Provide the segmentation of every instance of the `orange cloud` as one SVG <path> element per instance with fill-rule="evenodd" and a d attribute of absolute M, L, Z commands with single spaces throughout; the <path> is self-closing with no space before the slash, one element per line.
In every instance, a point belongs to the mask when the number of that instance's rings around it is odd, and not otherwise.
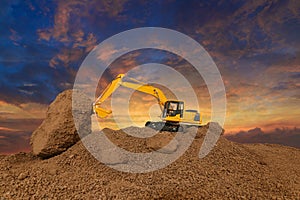
<path fill-rule="evenodd" d="M 78 27 L 81 19 L 86 18 L 91 18 L 91 11 L 100 15 L 101 13 L 106 14 L 111 17 L 117 19 L 126 19 L 121 14 L 124 8 L 124 4 L 128 1 L 124 0 L 112 0 L 114 1 L 107 0 L 101 1 L 93 0 L 85 2 L 78 0 L 68 0 L 66 1 L 58 1 L 57 7 L 57 11 L 54 18 L 54 27 L 47 29 L 39 29 L 38 34 L 40 39 L 49 40 L 51 37 L 61 42 L 68 43 L 72 41 L 83 42 L 80 38 L 84 38 L 84 31 L 82 31 L 82 27 Z M 75 26 L 77 31 L 78 32 L 71 33 Z"/>
<path fill-rule="evenodd" d="M 84 53 L 84 51 L 83 50 L 78 48 L 68 49 L 64 48 L 55 56 L 50 60 L 49 65 L 54 68 L 62 62 L 64 64 L 62 65 L 66 67 L 72 62 L 77 61 L 81 58 Z"/>
<path fill-rule="evenodd" d="M 52 32 L 51 34 L 51 30 L 47 29 L 39 29 L 38 28 L 37 33 L 39 37 L 39 40 L 43 40 L 48 41 L 50 40 Z"/>
<path fill-rule="evenodd" d="M 21 104 L 18 106 L 2 101 L 0 101 L 0 111 L 1 115 L 0 119 L 40 119 L 45 117 L 45 113 L 48 106 L 48 105 L 36 103 L 27 103 Z"/>
<path fill-rule="evenodd" d="M 81 47 L 85 47 L 85 52 L 90 52 L 96 45 L 97 44 L 97 40 L 93 33 L 89 33 L 84 40 L 84 34 L 82 30 L 80 30 L 74 35 L 75 41 L 75 42 L 73 46 L 74 48 Z"/>
<path fill-rule="evenodd" d="M 10 29 L 11 34 L 9 38 L 13 41 L 15 45 L 20 45 L 18 44 L 19 40 L 23 39 L 22 38 L 14 29 Z"/>
<path fill-rule="evenodd" d="M 0 125 L 0 131 L 5 131 L 12 132 L 21 131 L 19 129 L 15 129 L 6 127 L 1 127 Z M 0 138 L 1 140 L 1 136 L 0 134 Z"/>

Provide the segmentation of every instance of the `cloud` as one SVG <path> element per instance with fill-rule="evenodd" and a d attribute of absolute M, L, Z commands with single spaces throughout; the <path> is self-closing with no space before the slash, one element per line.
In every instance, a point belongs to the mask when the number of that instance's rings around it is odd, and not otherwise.
<path fill-rule="evenodd" d="M 299 5 L 295 1 L 277 2 L 263 1 L 247 2 L 238 1 L 236 2 L 221 2 L 216 5 L 212 2 L 202 8 L 206 10 L 210 8 L 210 12 L 205 11 L 201 12 L 201 7 L 191 4 L 180 10 L 181 14 L 177 16 L 179 21 L 178 29 L 184 30 L 198 39 L 215 59 L 223 63 L 231 59 L 253 59 L 258 60 L 257 57 L 261 56 L 260 62 L 273 62 L 273 65 L 278 60 L 287 55 L 293 55 L 295 51 L 299 50 L 299 37 L 295 38 L 294 33 L 299 32 L 300 28 L 298 24 L 294 24 L 292 20 L 297 21 L 299 16 L 295 10 L 299 10 Z M 194 16 L 189 19 L 189 26 L 187 26 L 185 16 Z M 200 9 L 191 9 L 196 6 Z M 196 35 L 194 30 L 196 26 Z M 266 59 L 267 56 L 272 58 Z"/>
<path fill-rule="evenodd" d="M 1 115 L 0 120 L 7 119 L 42 119 L 45 117 L 45 113 L 48 106 L 48 105 L 36 103 L 25 103 L 21 104 L 18 106 L 2 101 L 0 101 L 0 111 Z"/>
<path fill-rule="evenodd" d="M 0 131 L 4 131 L 13 132 L 19 131 L 21 130 L 11 128 L 3 127 L 0 126 Z M 6 138 L 6 136 L 2 136 L 2 138 Z"/>
<path fill-rule="evenodd" d="M 96 46 L 97 40 L 93 33 L 85 34 L 80 30 L 78 31 L 72 35 L 73 39 L 72 40 L 72 46 L 70 47 L 62 47 L 58 53 L 53 57 L 51 59 L 49 62 L 49 66 L 53 68 L 60 67 L 71 67 L 69 66 L 75 63 L 80 63 L 87 54 L 88 53 Z"/>
<path fill-rule="evenodd" d="M 0 128 L 0 154 L 9 154 L 21 152 L 29 152 L 31 148 L 29 142 L 31 133 L 29 132 L 17 131 L 19 132 L 13 132 L 5 130 L 1 130 Z"/>
<path fill-rule="evenodd" d="M 37 33 L 39 37 L 39 40 L 42 40 L 49 41 L 51 37 L 51 31 L 46 29 L 47 30 L 43 29 L 39 29 L 38 28 Z"/>
<path fill-rule="evenodd" d="M 100 49 L 96 52 L 97 56 L 97 59 L 103 62 L 104 63 L 109 64 L 108 61 L 110 61 L 114 55 L 125 50 L 126 50 L 126 48 L 118 49 L 117 49 L 112 45 L 114 44 L 105 44 L 107 45 L 102 45 L 102 48 Z"/>
<path fill-rule="evenodd" d="M 82 60 L 82 58 L 85 54 L 85 53 L 82 49 L 78 48 L 69 49 L 65 48 L 62 48 L 59 53 L 52 58 L 49 63 L 49 66 L 53 67 L 51 68 L 62 67 L 66 67 L 66 68 L 70 67 L 71 63 L 78 62 L 76 61 Z"/>
<path fill-rule="evenodd" d="M 29 152 L 31 148 L 30 145 L 30 137 L 32 132 L 42 123 L 42 119 L 21 119 L 23 118 L 17 119 L 9 119 L 5 118 L 7 119 L 0 119 L 0 154 L 10 154 L 20 152 Z"/>
<path fill-rule="evenodd" d="M 11 36 L 9 38 L 13 41 L 15 45 L 20 45 L 18 43 L 22 38 L 15 30 L 11 29 L 10 28 Z"/>
<path fill-rule="evenodd" d="M 49 65 L 53 68 L 69 65 L 73 62 L 77 62 L 81 60 L 95 47 L 98 42 L 97 36 L 95 34 L 95 27 L 99 28 L 98 24 L 102 22 L 98 18 L 108 17 L 114 19 L 120 19 L 122 18 L 120 14 L 122 11 L 126 1 L 90 1 L 86 2 L 78 1 L 71 1 L 59 1 L 57 5 L 57 9 L 54 16 L 54 25 L 48 28 L 38 29 L 37 32 L 39 39 L 47 41 L 54 40 L 60 42 L 63 46 L 59 53 L 58 53 L 49 61 Z M 98 57 L 105 59 L 105 56 L 109 56 L 109 54 L 103 55 L 107 52 L 102 52 L 104 53 Z M 94 21 L 93 26 L 86 27 L 86 24 L 90 23 Z M 90 14 L 94 12 L 94 16 Z"/>
<path fill-rule="evenodd" d="M 225 135 L 226 138 L 233 141 L 241 143 L 263 143 L 278 144 L 295 147 L 300 148 L 300 129 L 295 127 L 293 128 L 276 128 L 268 132 L 264 132 L 261 128 L 257 128 L 251 129 L 247 131 L 240 131 L 236 133 L 233 133 L 229 135 Z"/>
<path fill-rule="evenodd" d="M 258 126 L 263 128 L 286 125 L 293 126 L 299 123 L 299 92 L 300 52 L 299 48 L 300 40 L 298 34 L 300 30 L 299 23 L 299 3 L 295 1 L 212 1 L 172 1 L 156 2 L 139 1 L 132 3 L 125 1 L 74 1 L 69 0 L 47 2 L 9 1 L 1 2 L 1 22 L 0 38 L 2 42 L 0 49 L 0 100 L 6 103 L 2 109 L 1 116 L 13 119 L 23 116 L 30 118 L 34 116 L 39 117 L 44 116 L 42 110 L 46 110 L 45 105 L 50 103 L 60 91 L 72 88 L 76 73 L 81 63 L 90 50 L 98 43 L 115 34 L 128 29 L 146 26 L 155 26 L 169 28 L 185 33 L 201 43 L 217 63 L 226 87 L 228 102 L 228 116 L 225 126 L 227 130 L 239 130 Z M 126 73 L 135 66 L 149 62 L 163 63 L 171 66 L 190 80 L 199 97 L 202 112 L 209 118 L 210 110 L 210 99 L 207 89 L 203 80 L 184 59 L 161 51 L 147 50 L 143 52 L 133 52 L 115 61 L 105 73 L 99 83 L 98 93 L 119 73 Z M 100 55 L 99 59 L 108 60 L 120 50 L 109 46 Z M 97 75 L 89 76 L 90 72 L 86 72 L 87 79 L 98 79 Z M 156 73 L 159 79 L 161 75 L 157 71 L 149 69 L 149 73 Z"/>
<path fill-rule="evenodd" d="M 98 1 L 94 0 L 85 2 L 77 0 L 68 0 L 66 1 L 57 1 L 57 7 L 56 12 L 54 18 L 54 23 L 53 27 L 44 29 L 39 29 L 38 32 L 40 39 L 48 40 L 52 38 L 63 43 L 69 43 L 75 41 L 79 43 L 83 41 L 83 37 L 86 35 L 86 31 L 83 31 L 84 27 L 82 22 L 86 20 L 89 21 L 95 22 L 96 24 L 101 23 L 101 20 L 97 22 L 98 18 L 105 16 L 116 19 L 121 19 L 123 18 L 121 14 L 124 8 L 125 0 L 117 1 L 116 0 L 110 1 L 106 0 L 102 1 Z M 93 13 L 93 15 L 90 14 Z"/>
<path fill-rule="evenodd" d="M 92 33 L 87 34 L 86 37 L 82 37 L 84 36 L 82 31 L 79 30 L 77 33 L 77 34 L 74 35 L 75 41 L 73 45 L 73 48 L 82 47 L 86 48 L 85 49 L 86 54 L 87 53 L 89 52 L 96 46 L 97 42 L 96 36 Z"/>

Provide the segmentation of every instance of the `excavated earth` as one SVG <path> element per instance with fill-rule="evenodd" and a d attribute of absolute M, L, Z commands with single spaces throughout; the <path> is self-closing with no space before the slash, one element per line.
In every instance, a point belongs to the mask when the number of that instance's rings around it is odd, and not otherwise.
<path fill-rule="evenodd" d="M 43 159 L 30 153 L 22 153 L 0 157 L 0 199 L 135 199 L 300 199 L 300 149 L 277 145 L 259 144 L 240 144 L 229 141 L 221 136 L 213 150 L 203 159 L 199 159 L 198 154 L 208 127 L 204 126 L 198 129 L 197 135 L 189 149 L 178 159 L 166 167 L 159 170 L 147 173 L 128 173 L 115 170 L 95 159 L 80 141 L 59 155 L 47 159 Z M 115 144 L 129 151 L 136 152 L 148 152 L 159 149 L 165 145 L 174 137 L 175 133 L 161 132 L 150 138 L 137 138 L 120 131 L 105 129 L 104 134 Z M 147 128 L 130 127 L 125 130 L 142 134 Z"/>
<path fill-rule="evenodd" d="M 228 141 L 222 135 L 213 149 L 205 158 L 199 159 L 199 151 L 204 139 L 215 137 L 218 126 L 213 123 L 216 129 L 208 129 L 208 125 L 198 129 L 194 127 L 187 129 L 185 133 L 177 134 L 197 134 L 191 145 L 179 159 L 167 166 L 156 171 L 145 173 L 133 173 L 123 172 L 113 169 L 118 166 L 127 167 L 127 172 L 134 167 L 146 168 L 156 166 L 173 153 L 182 149 L 182 143 L 176 133 L 164 132 L 153 134 L 153 130 L 148 128 L 129 127 L 120 132 L 104 128 L 103 133 L 90 133 L 90 111 L 91 101 L 82 94 L 75 105 L 72 114 L 72 91 L 68 90 L 60 94 L 49 107 L 46 118 L 39 128 L 33 133 L 31 139 L 32 153 L 22 153 L 6 156 L 0 156 L 0 200 L 11 199 L 161 199 L 299 199 L 300 193 L 300 149 L 277 145 L 255 144 L 240 144 Z M 144 166 L 121 154 L 114 154 L 114 148 L 106 148 L 105 144 L 97 143 L 97 138 L 105 136 L 114 144 L 130 152 L 146 154 L 155 151 L 159 152 L 156 160 L 148 159 Z M 93 149 L 97 152 L 97 148 L 103 148 L 100 152 L 101 162 L 92 155 Z M 78 135 L 73 119 L 74 112 L 76 115 L 82 141 Z M 135 136 L 147 136 L 147 138 L 133 137 Z M 98 144 L 90 148 L 93 143 Z"/>

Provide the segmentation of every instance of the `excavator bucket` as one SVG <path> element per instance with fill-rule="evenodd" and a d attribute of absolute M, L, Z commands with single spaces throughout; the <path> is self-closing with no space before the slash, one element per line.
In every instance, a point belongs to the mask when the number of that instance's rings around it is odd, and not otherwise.
<path fill-rule="evenodd" d="M 108 116 L 108 115 L 112 113 L 112 111 L 110 110 L 106 110 L 100 107 L 96 107 L 95 110 L 96 115 L 101 118 L 104 118 Z"/>

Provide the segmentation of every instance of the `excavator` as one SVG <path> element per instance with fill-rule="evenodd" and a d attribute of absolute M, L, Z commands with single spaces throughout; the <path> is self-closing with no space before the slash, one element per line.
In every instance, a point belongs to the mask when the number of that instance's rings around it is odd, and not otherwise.
<path fill-rule="evenodd" d="M 105 89 L 102 93 L 96 100 L 93 104 L 93 110 L 98 118 L 105 118 L 113 112 L 110 110 L 104 109 L 101 105 L 106 99 L 110 97 L 113 92 L 120 86 L 132 89 L 146 94 L 151 95 L 156 98 L 160 107 L 162 112 L 161 117 L 161 121 L 151 122 L 153 121 L 147 121 L 144 125 L 156 130 L 163 131 L 178 132 L 182 132 L 185 126 L 195 126 L 200 127 L 202 123 L 202 117 L 197 110 L 184 110 L 184 101 L 169 99 L 166 97 L 162 90 L 150 84 L 144 83 L 140 81 L 130 77 L 125 76 L 125 74 L 119 74 Z"/>

